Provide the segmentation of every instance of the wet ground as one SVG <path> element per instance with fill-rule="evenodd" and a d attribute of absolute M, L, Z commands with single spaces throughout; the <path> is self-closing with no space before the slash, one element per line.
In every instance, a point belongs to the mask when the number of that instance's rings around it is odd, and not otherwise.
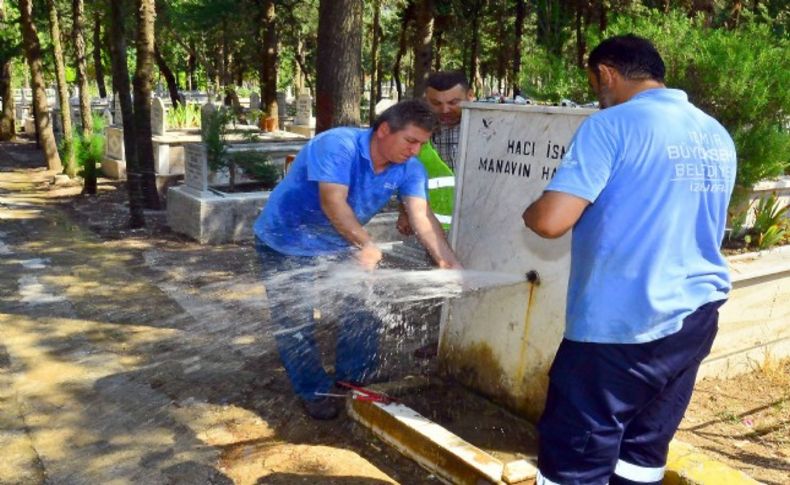
<path fill-rule="evenodd" d="M 274 349 L 254 252 L 246 245 L 200 246 L 163 230 L 164 213 L 147 213 L 149 228 L 133 231 L 125 227 L 124 197 L 113 183 L 103 181 L 99 198 L 80 197 L 77 185 L 55 185 L 32 146 L 1 144 L 0 149 L 0 445 L 0 483 L 96 484 L 101 483 L 332 483 L 436 483 L 432 476 L 379 441 L 345 417 L 331 422 L 315 422 L 305 416 L 290 389 Z M 411 352 L 430 331 L 411 329 L 404 318 L 384 334 L 389 372 L 430 372 L 430 361 L 412 361 Z M 432 313 L 430 306 L 410 311 Z M 410 340 L 411 347 L 390 344 Z M 330 331 L 321 341 L 328 346 Z"/>

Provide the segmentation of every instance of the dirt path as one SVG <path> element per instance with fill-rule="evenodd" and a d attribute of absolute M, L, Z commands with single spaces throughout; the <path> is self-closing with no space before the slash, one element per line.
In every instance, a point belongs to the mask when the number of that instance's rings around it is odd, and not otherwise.
<path fill-rule="evenodd" d="M 17 169 L 24 164 L 24 147 L 10 164 L 6 151 L 0 177 L 0 444 L 0 483 L 239 483 L 434 483 L 427 473 L 360 430 L 345 417 L 331 423 L 317 423 L 305 417 L 289 389 L 270 339 L 252 252 L 245 246 L 202 247 L 172 236 L 162 239 L 155 236 L 164 214 L 150 214 L 151 227 L 141 231 L 125 231 L 116 222 L 122 198 L 116 194 L 90 199 L 78 198 L 79 187 L 50 187 L 52 175 L 41 169 Z"/>

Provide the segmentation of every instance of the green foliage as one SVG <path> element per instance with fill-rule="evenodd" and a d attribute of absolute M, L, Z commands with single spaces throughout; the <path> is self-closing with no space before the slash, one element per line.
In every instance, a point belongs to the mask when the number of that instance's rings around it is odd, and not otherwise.
<path fill-rule="evenodd" d="M 558 102 L 564 98 L 581 102 L 592 97 L 587 85 L 586 74 L 581 70 L 567 64 L 565 60 L 549 53 L 543 48 L 537 46 L 525 55 L 523 61 L 523 71 L 522 80 L 524 93 L 531 98 L 543 101 Z"/>
<path fill-rule="evenodd" d="M 100 117 L 94 117 L 93 122 L 93 133 L 87 136 L 83 133 L 77 134 L 74 141 L 75 158 L 78 168 L 78 174 L 87 180 L 96 180 L 98 173 L 98 169 L 103 159 L 104 153 L 105 139 L 102 133 L 104 128 L 102 118 Z"/>
<path fill-rule="evenodd" d="M 229 154 L 228 156 L 237 167 L 241 168 L 244 173 L 249 177 L 261 182 L 265 187 L 270 188 L 274 187 L 279 180 L 281 175 L 280 170 L 276 165 L 274 165 L 268 155 L 254 151 L 241 151 Z"/>
<path fill-rule="evenodd" d="M 228 110 L 221 107 L 215 111 L 207 115 L 203 120 L 203 124 L 201 127 L 203 141 L 206 145 L 207 149 L 208 166 L 212 170 L 216 171 L 226 166 L 225 157 L 227 150 L 227 124 L 232 120 L 232 116 Z"/>
<path fill-rule="evenodd" d="M 196 104 L 189 103 L 185 104 L 179 104 L 175 107 L 168 109 L 166 114 L 167 120 L 167 126 L 174 129 L 191 128 L 200 127 L 200 106 Z"/>
<path fill-rule="evenodd" d="M 757 246 L 761 249 L 765 249 L 769 248 L 782 240 L 787 229 L 787 221 L 784 216 L 790 208 L 790 206 L 786 205 L 782 206 L 780 201 L 774 192 L 770 196 L 761 198 L 753 210 L 755 221 L 752 230 L 753 235 L 757 236 Z"/>

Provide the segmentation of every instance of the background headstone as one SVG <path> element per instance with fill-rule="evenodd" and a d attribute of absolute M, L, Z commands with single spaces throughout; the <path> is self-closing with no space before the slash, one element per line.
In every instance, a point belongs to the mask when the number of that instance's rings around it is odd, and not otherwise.
<path fill-rule="evenodd" d="M 261 101 L 260 96 L 257 92 L 253 92 L 250 94 L 249 101 L 249 108 L 252 110 L 260 110 L 261 108 Z"/>
<path fill-rule="evenodd" d="M 281 91 L 276 93 L 276 98 L 278 105 L 278 117 L 280 121 L 280 126 L 282 126 L 283 121 L 287 115 L 287 111 L 286 106 L 287 102 L 286 97 L 286 93 Z"/>
<path fill-rule="evenodd" d="M 153 97 L 151 104 L 151 129 L 153 135 L 164 135 L 166 131 L 166 125 L 165 108 L 163 100 L 159 97 Z"/>
<path fill-rule="evenodd" d="M 110 126 L 112 125 L 112 121 L 113 119 L 112 114 L 109 108 L 105 108 L 102 112 L 103 123 L 105 128 L 105 129 Z"/>
<path fill-rule="evenodd" d="M 394 100 L 389 98 L 382 98 L 375 106 L 375 115 L 377 116 L 390 107 L 398 103 Z"/>
<path fill-rule="evenodd" d="M 201 143 L 192 143 L 184 145 L 185 155 L 185 178 L 184 180 L 185 186 L 195 191 L 204 192 L 208 189 L 208 170 L 207 153 L 205 145 Z"/>
<path fill-rule="evenodd" d="M 310 125 L 312 117 L 312 98 L 309 94 L 303 93 L 297 99 L 296 115 L 294 123 L 298 125 Z"/>
<path fill-rule="evenodd" d="M 120 97 L 119 93 L 116 93 L 114 97 L 113 112 L 113 120 L 115 125 L 119 126 L 123 126 L 123 120 L 121 104 Z"/>
<path fill-rule="evenodd" d="M 212 103 L 209 98 L 209 101 L 201 107 L 200 115 L 201 117 L 201 131 L 205 130 L 208 125 L 207 121 L 209 116 L 210 116 L 217 111 L 217 107 Z"/>

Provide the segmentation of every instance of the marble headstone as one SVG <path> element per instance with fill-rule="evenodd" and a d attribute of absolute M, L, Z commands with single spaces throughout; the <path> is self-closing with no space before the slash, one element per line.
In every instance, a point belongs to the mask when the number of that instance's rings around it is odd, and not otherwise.
<path fill-rule="evenodd" d="M 261 100 L 260 96 L 257 92 L 253 92 L 250 94 L 249 101 L 249 108 L 252 110 L 257 110 L 261 109 Z"/>
<path fill-rule="evenodd" d="M 105 108 L 102 112 L 103 126 L 104 124 L 105 129 L 110 126 L 112 125 L 112 120 L 113 118 L 109 108 Z"/>
<path fill-rule="evenodd" d="M 123 126 L 123 118 L 122 113 L 121 102 L 119 93 L 116 93 L 114 97 L 113 112 L 113 121 L 116 126 Z"/>
<path fill-rule="evenodd" d="M 281 121 L 280 122 L 282 126 L 282 121 L 286 117 L 287 113 L 286 104 L 287 104 L 286 93 L 281 91 L 276 93 L 276 98 L 278 106 L 278 117 Z"/>
<path fill-rule="evenodd" d="M 387 109 L 394 105 L 398 103 L 392 99 L 388 98 L 383 98 L 377 102 L 375 106 L 375 115 L 379 115 Z"/>
<path fill-rule="evenodd" d="M 521 215 L 523 210 L 540 195 L 556 171 L 578 126 L 593 110 L 573 108 L 526 106 L 485 103 L 464 103 L 456 178 L 456 196 L 451 233 L 452 246 L 466 269 L 492 272 L 513 277 L 512 282 L 467 295 L 449 302 L 443 311 L 440 351 L 442 366 L 462 382 L 534 418 L 540 414 L 545 396 L 548 367 L 563 335 L 567 284 L 570 266 L 570 234 L 554 240 L 543 239 L 523 226 Z M 479 359 L 481 348 L 487 352 L 485 359 Z"/>
<path fill-rule="evenodd" d="M 207 153 L 205 145 L 201 143 L 192 143 L 184 145 L 185 157 L 185 175 L 184 184 L 191 190 L 199 192 L 205 192 L 208 188 L 208 172 Z"/>
<path fill-rule="evenodd" d="M 209 98 L 209 101 L 201 107 L 200 113 L 201 127 L 201 134 L 208 125 L 207 121 L 210 116 L 217 111 L 217 106 L 212 103 Z"/>
<path fill-rule="evenodd" d="M 165 108 L 163 100 L 159 97 L 154 97 L 151 102 L 151 129 L 153 135 L 164 135 L 166 131 L 166 125 Z"/>
<path fill-rule="evenodd" d="M 297 125 L 310 125 L 312 117 L 312 98 L 309 94 L 303 93 L 297 99 L 296 116 L 294 122 Z"/>

